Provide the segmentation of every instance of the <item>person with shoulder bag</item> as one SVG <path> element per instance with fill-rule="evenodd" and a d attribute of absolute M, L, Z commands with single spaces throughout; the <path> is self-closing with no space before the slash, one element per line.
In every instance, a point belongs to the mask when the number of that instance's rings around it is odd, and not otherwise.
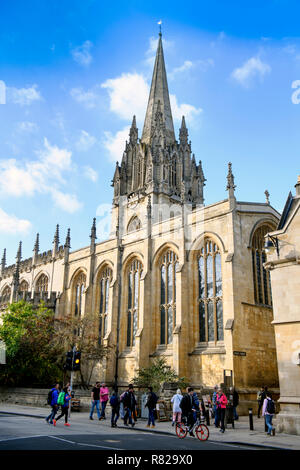
<path fill-rule="evenodd" d="M 53 420 L 53 425 L 56 426 L 57 421 L 64 416 L 65 418 L 65 426 L 71 426 L 68 422 L 68 417 L 69 405 L 71 398 L 71 394 L 69 390 L 68 392 L 68 387 L 64 387 L 62 392 L 59 395 L 58 399 L 58 403 L 61 407 L 61 413 L 57 418 Z"/>

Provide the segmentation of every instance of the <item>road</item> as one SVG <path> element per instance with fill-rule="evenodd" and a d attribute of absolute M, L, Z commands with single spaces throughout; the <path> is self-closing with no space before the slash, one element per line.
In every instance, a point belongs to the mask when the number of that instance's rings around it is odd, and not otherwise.
<path fill-rule="evenodd" d="M 57 451 L 66 450 L 91 451 L 95 450 L 114 451 L 137 451 L 148 450 L 152 451 L 167 450 L 181 452 L 207 450 L 213 451 L 222 450 L 250 450 L 247 446 L 214 442 L 210 440 L 203 442 L 189 436 L 182 440 L 175 435 L 165 435 L 153 432 L 138 431 L 134 429 L 111 428 L 108 422 L 104 423 L 97 420 L 91 421 L 80 421 L 73 420 L 69 428 L 64 426 L 63 419 L 58 422 L 56 427 L 47 424 L 45 419 L 4 414 L 0 412 L 0 451 L 29 450 L 34 451 L 49 450 Z"/>

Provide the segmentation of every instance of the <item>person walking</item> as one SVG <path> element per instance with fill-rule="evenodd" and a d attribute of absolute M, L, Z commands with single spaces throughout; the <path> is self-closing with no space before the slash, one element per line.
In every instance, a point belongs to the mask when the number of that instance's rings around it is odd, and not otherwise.
<path fill-rule="evenodd" d="M 129 423 L 133 428 L 135 424 L 135 422 L 131 418 L 135 416 L 136 400 L 134 393 L 134 388 L 132 384 L 128 385 L 128 389 L 125 393 L 123 398 L 124 412 L 125 410 L 124 421 L 124 426 L 128 426 L 127 420 Z"/>
<path fill-rule="evenodd" d="M 61 414 L 55 419 L 53 419 L 53 425 L 56 426 L 57 421 L 64 416 L 65 417 L 65 421 L 64 425 L 66 426 L 70 426 L 70 424 L 68 422 L 68 417 L 69 403 L 71 399 L 71 394 L 67 387 L 64 387 L 63 390 L 63 401 L 61 404 Z M 58 399 L 58 404 L 60 401 L 60 396 Z"/>
<path fill-rule="evenodd" d="M 100 419 L 106 419 L 105 414 L 105 410 L 107 403 L 109 399 L 109 391 L 108 387 L 106 387 L 105 383 L 103 383 L 100 389 L 100 396 L 101 410 L 101 414 Z"/>
<path fill-rule="evenodd" d="M 153 388 L 151 386 L 147 388 L 149 393 L 148 392 L 147 402 L 145 406 L 148 407 L 148 413 L 149 411 L 148 419 L 148 423 L 146 427 L 150 427 L 150 423 L 152 428 L 156 427 L 155 426 L 155 419 L 154 415 L 156 406 L 158 399 L 157 395 L 153 392 Z"/>
<path fill-rule="evenodd" d="M 117 388 L 115 388 L 110 398 L 111 412 L 112 410 L 111 417 L 111 427 L 117 427 L 117 421 L 119 417 L 120 411 L 120 398 L 118 394 Z"/>
<path fill-rule="evenodd" d="M 94 409 L 96 406 L 96 409 L 99 421 L 101 419 L 100 408 L 99 409 L 100 399 L 100 382 L 96 382 L 96 383 L 92 390 L 91 395 L 92 402 L 90 412 L 89 419 L 92 420 L 93 420 L 93 415 Z"/>
<path fill-rule="evenodd" d="M 232 401 L 233 407 L 233 414 L 234 420 L 238 420 L 239 418 L 237 411 L 237 407 L 239 403 L 239 395 L 234 386 L 233 391 L 233 397 Z"/>
<path fill-rule="evenodd" d="M 228 401 L 226 395 L 224 394 L 222 389 L 220 389 L 218 394 L 217 397 L 217 403 L 218 411 L 220 419 L 221 427 L 220 432 L 224 433 L 225 431 L 225 419 L 226 407 L 228 403 Z"/>
<path fill-rule="evenodd" d="M 260 413 L 263 406 L 264 401 L 266 397 L 266 392 L 267 388 L 263 387 L 261 387 L 261 390 L 257 392 L 258 409 L 258 418 L 260 418 Z"/>
<path fill-rule="evenodd" d="M 262 416 L 264 416 L 268 430 L 267 435 L 271 436 L 271 435 L 275 436 L 275 429 L 272 425 L 273 415 L 274 417 L 275 411 L 275 404 L 273 400 L 272 401 L 272 396 L 270 392 L 266 392 L 266 398 L 264 399 L 262 412 Z"/>
<path fill-rule="evenodd" d="M 58 410 L 57 400 L 59 395 L 60 386 L 59 383 L 55 383 L 57 384 L 54 384 L 52 389 L 51 390 L 51 400 L 50 404 L 51 408 L 51 412 L 48 417 L 45 418 L 46 422 L 50 424 L 53 424 L 53 420 Z"/>
<path fill-rule="evenodd" d="M 197 419 L 197 412 L 201 411 L 200 410 L 200 402 L 198 396 L 196 392 L 193 392 L 192 397 L 194 412 L 193 410 L 193 415 L 194 423 Z"/>
<path fill-rule="evenodd" d="M 193 412 L 196 411 L 194 407 L 193 400 L 193 395 L 194 391 L 192 387 L 187 387 L 187 392 L 183 397 L 180 403 L 180 407 L 182 411 L 182 415 L 187 418 L 187 424 L 189 427 L 188 433 L 189 431 L 190 436 L 194 437 L 193 431 L 194 419 Z"/>
<path fill-rule="evenodd" d="M 217 384 L 214 388 L 214 390 L 212 398 L 212 402 L 214 417 L 214 423 L 216 428 L 220 427 L 219 426 L 220 419 L 218 409 L 217 403 L 218 391 L 218 387 Z"/>
<path fill-rule="evenodd" d="M 177 392 L 173 396 L 171 399 L 171 403 L 173 404 L 173 408 L 172 425 L 173 427 L 177 422 L 181 422 L 182 409 L 180 407 L 180 403 L 183 397 L 183 396 L 180 389 L 177 389 Z"/>

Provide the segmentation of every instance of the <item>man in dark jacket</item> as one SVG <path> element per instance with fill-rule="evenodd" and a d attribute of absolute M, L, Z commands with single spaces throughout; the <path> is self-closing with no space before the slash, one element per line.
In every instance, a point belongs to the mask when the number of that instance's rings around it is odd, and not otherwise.
<path fill-rule="evenodd" d="M 239 395 L 235 388 L 233 388 L 233 396 L 232 400 L 233 410 L 234 420 L 238 420 L 239 418 L 237 411 L 237 407 L 239 403 Z"/>
<path fill-rule="evenodd" d="M 148 391 L 149 391 L 147 399 L 147 402 L 145 406 L 148 407 L 149 414 L 148 418 L 148 422 L 147 427 L 151 427 L 150 426 L 151 423 L 153 429 L 155 426 L 155 421 L 154 414 L 158 398 L 156 394 L 153 391 L 152 387 L 148 387 Z"/>
<path fill-rule="evenodd" d="M 120 400 L 117 387 L 115 387 L 112 396 L 110 397 L 111 413 L 111 427 L 117 427 L 117 421 L 119 417 L 120 405 Z"/>
<path fill-rule="evenodd" d="M 134 389 L 133 385 L 128 385 L 128 389 L 123 398 L 123 403 L 125 412 L 124 419 L 124 426 L 128 426 L 127 421 L 127 419 L 133 428 L 135 424 L 136 423 L 132 421 L 132 416 L 136 415 L 135 414 L 136 400 L 134 394 Z"/>
<path fill-rule="evenodd" d="M 180 403 L 180 407 L 182 410 L 182 415 L 187 418 L 187 424 L 189 427 L 189 432 L 190 436 L 194 436 L 192 429 L 195 421 L 194 420 L 193 412 L 197 410 L 196 409 L 193 400 L 193 388 L 189 387 L 187 389 L 187 394 L 184 395 Z"/>
<path fill-rule="evenodd" d="M 45 418 L 47 423 L 53 424 L 53 420 L 58 410 L 57 400 L 58 398 L 60 386 L 59 383 L 55 383 L 51 391 L 52 392 L 51 397 L 51 411 L 50 415 L 46 418 Z"/>

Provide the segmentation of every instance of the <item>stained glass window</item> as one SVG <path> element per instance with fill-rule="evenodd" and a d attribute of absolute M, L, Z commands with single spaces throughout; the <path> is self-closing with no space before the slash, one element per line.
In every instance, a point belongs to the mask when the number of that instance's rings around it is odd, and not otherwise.
<path fill-rule="evenodd" d="M 112 271 L 109 267 L 105 267 L 102 271 L 100 275 L 100 297 L 99 320 L 99 343 L 101 344 L 107 332 L 108 315 L 109 303 L 109 290 L 110 284 L 112 277 Z"/>
<path fill-rule="evenodd" d="M 127 313 L 127 338 L 126 343 L 127 347 L 135 346 L 138 323 L 139 304 L 140 298 L 140 280 L 143 268 L 141 263 L 136 259 L 131 263 L 128 274 L 128 299 L 127 306 L 128 304 Z"/>
<path fill-rule="evenodd" d="M 198 259 L 198 295 L 199 327 L 199 342 L 215 342 L 224 340 L 223 325 L 222 283 L 222 276 L 221 255 L 218 246 L 212 240 L 205 238 L 203 246 L 200 251 Z"/>
<path fill-rule="evenodd" d="M 41 274 L 36 283 L 35 290 L 35 292 L 48 292 L 48 278 L 45 274 Z"/>
<path fill-rule="evenodd" d="M 256 229 L 253 235 L 252 240 L 252 258 L 253 276 L 254 296 L 254 300 L 256 304 L 261 304 L 271 306 L 272 304 L 272 300 L 270 284 L 270 275 L 268 271 L 266 271 L 263 265 L 266 261 L 266 257 L 264 249 L 265 237 L 267 233 L 275 229 L 268 224 L 264 224 Z"/>
<path fill-rule="evenodd" d="M 170 250 L 165 252 L 160 261 L 160 271 L 161 283 L 160 296 L 161 300 L 160 307 L 160 340 L 161 344 L 171 344 L 173 340 L 173 331 L 176 320 L 176 269 L 178 265 L 177 256 L 173 251 Z"/>

